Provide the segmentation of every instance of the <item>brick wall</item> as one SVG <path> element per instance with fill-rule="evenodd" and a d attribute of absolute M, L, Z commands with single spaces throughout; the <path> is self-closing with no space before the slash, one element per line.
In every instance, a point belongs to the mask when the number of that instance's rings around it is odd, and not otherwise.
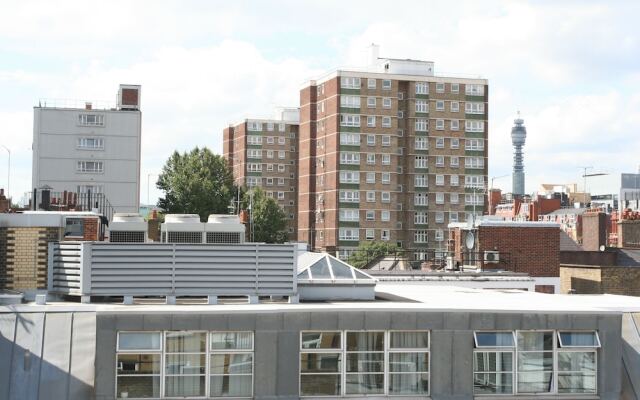
<path fill-rule="evenodd" d="M 84 224 L 83 239 L 81 240 L 88 241 L 96 241 L 100 240 L 99 233 L 100 233 L 99 226 L 99 220 L 96 218 L 84 218 Z"/>
<path fill-rule="evenodd" d="M 606 214 L 602 213 L 588 212 L 583 214 L 582 223 L 582 247 L 587 251 L 598 251 L 602 245 L 606 245 L 607 233 Z"/>
<path fill-rule="evenodd" d="M 47 289 L 47 281 L 48 242 L 58 240 L 60 233 L 58 228 L 30 227 L 17 227 L 15 228 L 6 228 L 6 249 L 5 288 L 15 290 Z"/>
<path fill-rule="evenodd" d="M 568 265 L 562 265 L 560 269 L 561 293 L 568 293 L 571 289 L 577 294 L 612 294 L 634 296 L 640 296 L 640 268 L 634 267 L 602 266 Z"/>
<path fill-rule="evenodd" d="M 586 265 L 617 265 L 617 251 L 560 251 L 560 263 L 563 264 Z"/>
<path fill-rule="evenodd" d="M 623 220 L 618 222 L 618 246 L 625 248 L 640 248 L 640 221 L 634 220 Z"/>
<path fill-rule="evenodd" d="M 528 273 L 531 277 L 559 277 L 559 228 L 555 227 L 492 226 L 480 226 L 478 236 L 478 249 L 481 255 L 486 251 L 499 251 L 506 264 L 499 264 L 512 271 Z M 482 268 L 491 268 L 494 264 L 485 264 Z"/>

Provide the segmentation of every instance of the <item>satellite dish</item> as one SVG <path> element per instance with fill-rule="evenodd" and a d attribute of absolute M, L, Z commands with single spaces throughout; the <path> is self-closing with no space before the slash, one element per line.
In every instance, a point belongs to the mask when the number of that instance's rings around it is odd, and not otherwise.
<path fill-rule="evenodd" d="M 475 237 L 473 233 L 474 232 L 469 231 L 466 235 L 465 240 L 465 244 L 467 248 L 467 249 L 471 250 L 474 248 L 475 242 Z"/>

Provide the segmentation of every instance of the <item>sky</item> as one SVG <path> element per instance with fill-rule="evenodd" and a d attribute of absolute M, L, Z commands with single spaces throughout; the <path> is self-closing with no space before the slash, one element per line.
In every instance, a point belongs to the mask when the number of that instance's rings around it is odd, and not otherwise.
<path fill-rule="evenodd" d="M 489 79 L 489 181 L 508 192 L 511 187 L 512 150 L 509 133 L 519 109 L 528 133 L 525 149 L 526 192 L 536 191 L 540 183 L 582 182 L 583 165 L 593 167 L 592 172 L 637 172 L 640 165 L 640 35 L 637 18 L 640 11 L 639 1 L 332 1 L 118 1 L 93 3 L 69 1 L 4 1 L 0 15 L 0 144 L 11 150 L 11 195 L 17 200 L 31 188 L 31 147 L 33 136 L 33 108 L 40 99 L 70 99 L 114 102 L 119 83 L 142 85 L 142 156 L 141 201 L 147 203 L 147 185 L 152 204 L 161 194 L 153 185 L 166 159 L 173 152 L 205 146 L 222 153 L 222 130 L 230 123 L 246 118 L 271 117 L 275 106 L 298 106 L 300 87 L 310 79 L 334 68 L 365 65 L 368 44 L 379 44 L 381 57 L 408 58 L 434 61 L 436 75 L 480 77 Z M 0 188 L 7 184 L 7 152 L 0 146 Z"/>

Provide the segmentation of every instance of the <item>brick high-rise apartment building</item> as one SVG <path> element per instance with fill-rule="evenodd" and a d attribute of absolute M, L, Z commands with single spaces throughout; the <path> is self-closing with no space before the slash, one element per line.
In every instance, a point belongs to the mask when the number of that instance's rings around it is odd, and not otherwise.
<path fill-rule="evenodd" d="M 434 76 L 432 62 L 378 58 L 375 53 L 371 68 L 337 70 L 309 83 L 301 91 L 298 224 L 298 240 L 309 242 L 313 248 L 337 254 L 344 259 L 364 241 L 388 241 L 406 249 L 413 260 L 429 259 L 446 250 L 447 224 L 471 218 L 472 213 L 482 214 L 485 204 L 483 192 L 487 182 L 487 80 Z"/>
<path fill-rule="evenodd" d="M 282 208 L 287 216 L 289 240 L 297 240 L 297 200 L 298 130 L 299 110 L 295 108 L 284 108 L 277 110 L 276 119 L 247 119 L 237 124 L 233 124 L 223 130 L 223 153 L 231 168 L 237 185 L 250 187 L 261 187 L 269 197 L 273 197 Z"/>

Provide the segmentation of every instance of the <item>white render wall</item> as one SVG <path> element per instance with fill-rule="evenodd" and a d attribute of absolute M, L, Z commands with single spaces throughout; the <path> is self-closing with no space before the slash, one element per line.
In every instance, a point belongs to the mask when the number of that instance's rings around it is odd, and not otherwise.
<path fill-rule="evenodd" d="M 32 182 L 32 188 L 38 188 L 47 185 L 57 192 L 66 190 L 76 192 L 78 185 L 102 185 L 106 198 L 117 212 L 139 213 L 140 181 L 141 111 L 94 110 L 34 107 L 34 128 Z M 103 161 L 103 173 L 85 173 L 77 171 L 77 161 Z M 83 126 L 79 124 L 79 114 L 104 114 L 104 126 Z M 78 138 L 103 138 L 103 150 L 78 149 L 77 144 Z"/>

